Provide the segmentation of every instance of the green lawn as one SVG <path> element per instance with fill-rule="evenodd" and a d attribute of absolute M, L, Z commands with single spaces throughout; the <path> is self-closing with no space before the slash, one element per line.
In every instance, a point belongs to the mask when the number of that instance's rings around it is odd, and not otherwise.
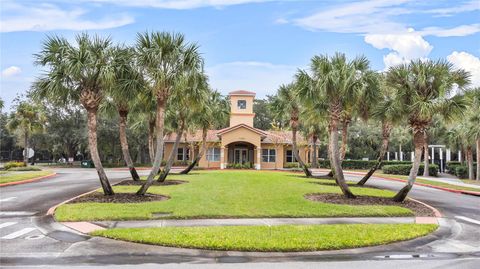
<path fill-rule="evenodd" d="M 451 188 L 449 189 L 460 190 L 471 191 L 480 192 L 480 188 L 475 188 L 459 186 L 447 183 L 439 182 L 426 179 L 423 179 L 417 178 L 415 183 L 420 183 L 432 185 L 440 187 Z M 387 174 L 379 173 L 375 173 L 374 176 L 376 175 L 388 178 L 396 178 L 406 180 L 404 181 L 408 180 L 408 176 L 398 175 Z"/>
<path fill-rule="evenodd" d="M 480 180 L 473 180 L 465 179 L 461 179 L 462 182 L 469 184 L 480 185 Z"/>
<path fill-rule="evenodd" d="M 312 182 L 332 183 L 331 180 L 308 179 L 297 174 L 269 171 L 246 171 L 218 170 L 216 171 L 196 171 L 190 175 L 171 175 L 168 179 L 186 180 L 190 182 L 184 184 L 165 186 L 153 186 L 149 189 L 150 193 L 167 195 L 172 198 L 165 201 L 123 204 L 119 203 L 83 203 L 62 205 L 57 210 L 55 215 L 57 220 L 62 221 L 97 220 L 118 220 L 151 219 L 156 217 L 152 213 L 167 213 L 172 214 L 167 218 L 235 218 L 258 217 L 336 217 L 359 216 L 413 216 L 411 210 L 398 206 L 358 206 L 329 204 L 310 201 L 305 199 L 304 195 L 310 193 L 341 193 L 340 189 L 334 185 L 313 184 Z M 358 195 L 393 197 L 394 193 L 389 191 L 368 188 L 352 187 L 352 191 Z M 115 192 L 135 192 L 139 186 L 114 186 Z"/>
<path fill-rule="evenodd" d="M 379 245 L 398 241 L 411 239 L 428 234 L 436 229 L 438 225 L 416 224 L 341 224 L 337 225 L 302 225 L 262 226 L 233 226 L 199 227 L 172 227 L 150 228 L 136 228 L 101 230 L 91 233 L 95 235 L 135 242 L 165 246 L 219 250 L 258 251 L 308 251 L 342 249 Z"/>
<path fill-rule="evenodd" d="M 30 172 L 10 171 L 3 171 L 0 175 L 0 184 L 4 183 L 20 181 L 31 179 L 43 176 L 49 175 L 53 173 L 54 172 L 46 170 L 44 171 L 34 171 Z"/>

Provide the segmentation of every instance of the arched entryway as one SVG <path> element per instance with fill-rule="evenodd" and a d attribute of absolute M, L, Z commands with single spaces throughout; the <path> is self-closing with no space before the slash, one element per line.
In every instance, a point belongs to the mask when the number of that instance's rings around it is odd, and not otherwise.
<path fill-rule="evenodd" d="M 249 167 L 253 168 L 256 161 L 255 152 L 255 146 L 250 143 L 241 141 L 243 142 L 233 142 L 227 145 L 227 167 L 235 167 L 235 165 L 242 165 L 245 167 Z"/>

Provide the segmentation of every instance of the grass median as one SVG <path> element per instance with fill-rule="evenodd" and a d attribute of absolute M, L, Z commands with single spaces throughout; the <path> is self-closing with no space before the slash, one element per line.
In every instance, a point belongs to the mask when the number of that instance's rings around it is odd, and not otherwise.
<path fill-rule="evenodd" d="M 150 193 L 169 196 L 170 200 L 153 202 L 133 203 L 107 203 L 89 202 L 60 205 L 55 214 L 58 221 L 103 220 L 134 220 L 164 218 L 186 219 L 191 218 L 242 218 L 265 217 L 368 217 L 413 216 L 412 211 L 401 206 L 373 205 L 352 205 L 321 203 L 305 199 L 305 195 L 311 193 L 341 193 L 339 187 L 334 185 L 334 181 L 305 178 L 298 174 L 268 171 L 238 171 L 234 170 L 220 171 L 197 171 L 188 175 L 171 175 L 168 179 L 185 180 L 189 182 L 180 185 L 158 186 L 153 186 L 149 188 Z M 352 190 L 355 194 L 382 197 L 391 197 L 395 194 L 389 191 L 351 186 Z M 116 193 L 133 193 L 138 190 L 138 186 L 114 186 Z"/>
<path fill-rule="evenodd" d="M 109 238 L 141 243 L 174 247 L 193 248 L 216 250 L 261 251 L 306 251 L 329 250 L 364 247 L 386 244 L 398 241 L 407 240 L 426 235 L 436 229 L 438 225 L 424 224 L 337 224 L 335 225 L 299 225 L 263 226 L 226 226 L 204 227 L 173 227 L 151 228 L 126 228 L 94 231 L 92 235 L 108 237 Z"/>
<path fill-rule="evenodd" d="M 51 171 L 46 170 L 44 171 L 20 172 L 21 171 L 3 171 L 0 175 L 0 184 L 14 182 L 22 181 L 31 179 L 35 178 L 49 175 L 54 173 Z"/>

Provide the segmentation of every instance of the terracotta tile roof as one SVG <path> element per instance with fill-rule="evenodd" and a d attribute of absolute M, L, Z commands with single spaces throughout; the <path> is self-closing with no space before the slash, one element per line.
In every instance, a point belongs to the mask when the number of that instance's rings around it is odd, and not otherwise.
<path fill-rule="evenodd" d="M 254 92 L 243 90 L 236 90 L 238 91 L 233 91 L 228 94 L 231 95 L 251 95 L 255 96 L 257 94 Z"/>

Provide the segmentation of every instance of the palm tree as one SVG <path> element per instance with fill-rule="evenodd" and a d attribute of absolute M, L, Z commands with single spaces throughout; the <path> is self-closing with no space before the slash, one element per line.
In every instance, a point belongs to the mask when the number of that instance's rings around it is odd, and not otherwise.
<path fill-rule="evenodd" d="M 302 131 L 309 139 L 312 143 L 312 152 L 311 157 L 312 159 L 311 164 L 311 168 L 319 168 L 318 159 L 318 141 L 322 142 L 321 141 L 323 136 L 326 136 L 326 126 L 327 116 L 324 109 L 313 107 L 304 107 L 301 112 L 301 116 L 304 120 Z"/>
<path fill-rule="evenodd" d="M 467 118 L 469 123 L 469 127 L 468 134 L 475 142 L 476 146 L 476 180 L 480 180 L 480 112 L 479 114 L 480 108 L 480 88 L 476 88 L 466 93 L 470 105 L 467 114 Z"/>
<path fill-rule="evenodd" d="M 26 102 L 20 102 L 16 108 L 15 113 L 11 116 L 13 116 L 7 123 L 7 128 L 11 131 L 20 131 L 23 137 L 24 141 L 24 154 L 23 152 L 24 159 L 23 161 L 25 166 L 27 166 L 29 157 L 28 158 L 29 139 L 31 134 L 39 131 L 43 129 L 43 122 L 44 120 L 39 108 Z"/>
<path fill-rule="evenodd" d="M 400 104 L 397 102 L 391 89 L 384 85 L 384 81 L 382 79 L 380 89 L 382 95 L 375 107 L 372 109 L 371 116 L 376 120 L 381 121 L 382 131 L 382 140 L 379 152 L 378 151 L 377 162 L 357 184 L 360 185 L 364 185 L 368 180 L 382 164 L 385 155 L 388 149 L 390 138 L 391 132 L 394 126 L 399 123 L 402 119 L 402 110 Z"/>
<path fill-rule="evenodd" d="M 193 128 L 200 128 L 202 131 L 202 139 L 199 151 L 195 158 L 180 174 L 188 174 L 197 164 L 206 152 L 207 146 L 207 138 L 208 130 L 212 128 L 218 128 L 224 124 L 227 120 L 229 115 L 229 105 L 227 100 L 221 96 L 220 92 L 212 91 L 208 94 L 208 98 L 205 103 L 201 105 L 200 111 L 193 114 L 191 120 L 191 124 Z"/>
<path fill-rule="evenodd" d="M 134 181 L 139 181 L 140 178 L 134 166 L 130 153 L 127 138 L 127 118 L 133 101 L 144 88 L 143 78 L 136 68 L 133 64 L 132 60 L 134 57 L 133 50 L 126 48 L 118 47 L 114 49 L 114 67 L 116 74 L 116 79 L 109 91 L 110 100 L 119 116 L 119 135 L 122 152 L 124 160 L 129 169 L 131 176 Z"/>
<path fill-rule="evenodd" d="M 433 115 L 440 114 L 447 120 L 451 120 L 454 116 L 459 114 L 466 107 L 462 97 L 458 95 L 448 98 L 456 84 L 460 89 L 469 83 L 469 77 L 468 73 L 462 70 L 454 70 L 451 64 L 443 60 L 435 61 L 422 61 L 418 60 L 405 64 L 396 66 L 390 68 L 387 74 L 387 85 L 395 89 L 398 100 L 403 105 L 404 111 L 413 134 L 413 142 L 415 150 L 415 156 L 408 180 L 407 185 L 396 194 L 393 200 L 399 202 L 403 201 L 413 186 L 417 175 L 421 159 L 422 151 L 425 144 L 425 134 L 432 121 Z"/>
<path fill-rule="evenodd" d="M 298 99 L 296 95 L 296 89 L 294 89 L 300 85 L 291 83 L 287 85 L 281 85 L 277 91 L 277 93 L 270 104 L 270 108 L 273 113 L 278 120 L 284 117 L 289 117 L 289 121 L 292 134 L 292 151 L 295 158 L 299 164 L 302 168 L 304 172 L 307 177 L 311 177 L 312 173 L 303 161 L 300 156 L 298 152 L 297 139 L 297 132 L 299 127 L 300 121 L 299 123 L 300 109 Z"/>
<path fill-rule="evenodd" d="M 65 38 L 55 36 L 47 38 L 40 53 L 35 55 L 37 64 L 49 69 L 40 79 L 36 81 L 33 91 L 34 96 L 41 98 L 48 98 L 51 102 L 58 103 L 68 106 L 73 103 L 80 102 L 87 111 L 88 141 L 90 154 L 98 174 L 105 195 L 113 195 L 114 193 L 102 165 L 97 146 L 97 113 L 106 93 L 115 80 L 115 73 L 112 67 L 113 58 L 110 38 L 91 37 L 85 33 L 76 36 L 76 45 L 72 45 Z"/>
<path fill-rule="evenodd" d="M 355 198 L 355 196 L 350 190 L 346 183 L 341 165 L 340 154 L 338 144 L 338 128 L 343 114 L 345 114 L 347 109 L 360 100 L 366 88 L 371 86 L 371 78 L 375 77 L 369 69 L 369 61 L 364 57 L 359 57 L 349 62 L 344 54 L 336 53 L 333 57 L 323 56 L 314 56 L 311 61 L 310 68 L 312 76 L 302 70 L 298 76 L 303 77 L 302 81 L 310 81 L 310 86 L 306 87 L 300 87 L 299 94 L 300 98 L 309 106 L 315 105 L 324 107 L 328 110 L 329 146 L 329 153 L 330 161 L 336 180 L 344 195 L 348 198 Z"/>
<path fill-rule="evenodd" d="M 146 181 L 137 192 L 138 195 L 144 195 L 153 182 L 154 178 L 159 172 L 162 158 L 163 158 L 165 112 L 168 100 L 174 90 L 174 81 L 184 72 L 192 70 L 200 70 L 203 64 L 202 58 L 198 52 L 198 46 L 195 44 L 188 44 L 182 34 L 178 34 L 165 32 L 155 32 L 147 33 L 137 35 L 136 53 L 138 62 L 143 71 L 147 81 L 148 89 L 156 100 L 156 126 L 157 143 L 155 153 L 155 157 L 152 169 Z"/>
<path fill-rule="evenodd" d="M 170 109 L 168 111 L 169 121 L 176 133 L 176 137 L 173 148 L 164 168 L 160 173 L 159 182 L 163 182 L 168 175 L 173 164 L 174 158 L 176 155 L 180 140 L 186 128 L 186 126 L 194 114 L 199 113 L 208 96 L 209 91 L 205 75 L 202 73 L 188 72 L 181 75 L 175 83 L 175 91 L 170 100 Z M 179 108 L 190 108 L 188 109 L 177 109 Z"/>

